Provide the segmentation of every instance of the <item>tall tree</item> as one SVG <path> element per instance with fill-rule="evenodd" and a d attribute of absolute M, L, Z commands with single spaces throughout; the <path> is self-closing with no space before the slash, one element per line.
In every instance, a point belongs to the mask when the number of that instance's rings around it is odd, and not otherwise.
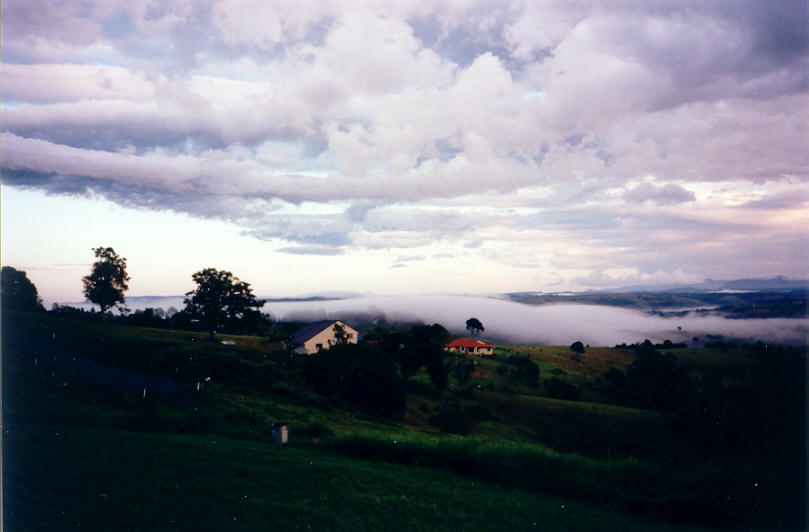
<path fill-rule="evenodd" d="M 466 321 L 466 328 L 470 333 L 475 338 L 479 333 L 485 331 L 484 327 L 482 323 L 478 318 L 472 317 Z"/>
<path fill-rule="evenodd" d="M 240 280 L 230 272 L 213 268 L 207 268 L 193 274 L 192 278 L 197 285 L 196 289 L 187 293 L 184 302 L 186 306 L 185 311 L 193 317 L 198 319 L 208 332 L 211 338 L 226 325 L 241 322 L 252 324 L 258 323 L 261 319 L 262 315 L 259 310 L 264 304 L 264 300 L 257 300 L 253 294 L 249 284 Z"/>
<path fill-rule="evenodd" d="M 25 271 L 18 270 L 9 266 L 4 266 L 0 272 L 0 299 L 3 308 L 30 311 L 43 311 L 42 302 L 38 295 L 35 285 L 29 280 Z"/>
<path fill-rule="evenodd" d="M 102 315 L 115 306 L 125 303 L 124 292 L 129 289 L 127 283 L 130 279 L 126 271 L 126 259 L 120 256 L 110 247 L 93 248 L 96 259 L 90 274 L 82 278 L 85 299 L 99 306 Z"/>
<path fill-rule="evenodd" d="M 394 355 L 395 359 L 399 364 L 400 370 L 405 383 L 423 367 L 426 368 L 437 391 L 443 390 L 446 386 L 450 369 L 445 362 L 447 354 L 444 350 L 444 346 L 450 337 L 445 328 L 438 324 L 414 326 L 408 331 L 401 331 L 392 333 L 383 337 L 379 345 L 385 351 Z"/>

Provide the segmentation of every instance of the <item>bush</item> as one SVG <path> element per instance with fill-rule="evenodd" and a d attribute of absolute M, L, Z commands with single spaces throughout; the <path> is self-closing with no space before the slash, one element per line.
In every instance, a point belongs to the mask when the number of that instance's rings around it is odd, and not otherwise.
<path fill-rule="evenodd" d="M 302 427 L 296 431 L 296 434 L 312 438 L 323 438 L 335 436 L 335 432 L 325 424 L 319 421 L 314 421 Z"/>
<path fill-rule="evenodd" d="M 473 417 L 468 410 L 461 405 L 456 404 L 442 407 L 435 415 L 430 418 L 430 424 L 438 427 L 441 431 L 461 435 L 468 435 L 474 430 L 475 424 Z"/>
<path fill-rule="evenodd" d="M 578 401 L 581 397 L 581 389 L 557 377 L 553 377 L 544 381 L 547 396 L 554 398 Z"/>
<path fill-rule="evenodd" d="M 317 394 L 328 397 L 334 396 L 350 407 L 367 414 L 393 418 L 401 416 L 406 408 L 406 386 L 391 355 L 383 351 L 362 345 L 350 344 L 341 344 L 307 358 L 303 369 L 308 382 Z"/>
<path fill-rule="evenodd" d="M 523 383 L 531 387 L 536 388 L 539 386 L 540 371 L 538 366 L 527 357 L 524 357 L 511 355 L 506 358 L 507 363 L 515 367 L 515 371 L 511 373 L 513 379 Z"/>
<path fill-rule="evenodd" d="M 576 353 L 584 353 L 585 349 L 583 344 L 581 341 L 577 341 L 570 345 L 570 350 Z"/>
<path fill-rule="evenodd" d="M 681 409 L 687 405 L 692 389 L 691 380 L 688 367 L 681 364 L 677 358 L 671 354 L 662 355 L 651 346 L 645 342 L 637 349 L 638 357 L 627 370 L 626 378 L 627 390 L 631 400 L 635 405 L 647 408 L 674 411 Z"/>

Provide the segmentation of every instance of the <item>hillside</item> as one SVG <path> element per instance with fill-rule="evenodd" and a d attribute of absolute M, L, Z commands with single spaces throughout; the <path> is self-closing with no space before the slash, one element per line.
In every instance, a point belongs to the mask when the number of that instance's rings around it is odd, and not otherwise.
<path fill-rule="evenodd" d="M 787 374 L 804 366 L 773 366 L 772 360 L 793 364 L 791 352 L 758 346 L 658 347 L 689 368 L 689 387 L 679 396 L 690 408 L 659 402 L 631 384 L 641 351 L 631 348 L 587 348 L 576 354 L 566 346 L 497 346 L 494 358 L 449 357 L 447 389 L 439 392 L 423 368 L 409 380 L 403 414 L 389 417 L 370 415 L 337 396 L 318 395 L 307 376 L 306 359 L 285 353 L 280 344 L 261 337 L 223 336 L 213 343 L 196 332 L 132 327 L 46 315 L 8 312 L 3 315 L 3 392 L 5 520 L 20 529 L 53 529 L 55 523 L 103 531 L 123 522 L 131 529 L 262 529 L 277 525 L 337 529 L 528 529 L 597 529 L 800 528 L 803 522 L 804 468 L 802 410 L 789 403 L 797 392 Z M 280 448 L 269 443 L 272 422 L 290 422 L 291 444 Z M 628 376 L 630 385 L 618 383 L 617 373 Z"/>

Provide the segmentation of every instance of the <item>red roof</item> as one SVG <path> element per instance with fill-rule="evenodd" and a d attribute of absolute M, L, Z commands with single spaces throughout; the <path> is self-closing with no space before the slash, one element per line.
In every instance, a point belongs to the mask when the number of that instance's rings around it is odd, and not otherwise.
<path fill-rule="evenodd" d="M 466 348 L 493 348 L 494 346 L 485 342 L 479 340 L 468 338 L 460 338 L 452 341 L 444 346 L 447 348 L 461 347 Z"/>

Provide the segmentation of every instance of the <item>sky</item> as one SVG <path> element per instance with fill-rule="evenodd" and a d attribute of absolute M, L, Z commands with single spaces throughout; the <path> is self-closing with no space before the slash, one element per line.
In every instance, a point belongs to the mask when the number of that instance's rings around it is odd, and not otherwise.
<path fill-rule="evenodd" d="M 231 271 L 261 295 L 278 297 L 336 290 L 393 294 L 581 290 L 640 284 L 690 283 L 707 279 L 807 277 L 809 210 L 809 28 L 806 2 L 598 1 L 449 0 L 444 2 L 334 1 L 71 1 L 7 0 L 3 2 L 1 75 L 2 263 L 26 271 L 46 301 L 80 301 L 82 276 L 89 272 L 95 246 L 111 246 L 128 261 L 131 295 L 175 295 L 193 289 L 191 274 L 207 266 Z"/>

